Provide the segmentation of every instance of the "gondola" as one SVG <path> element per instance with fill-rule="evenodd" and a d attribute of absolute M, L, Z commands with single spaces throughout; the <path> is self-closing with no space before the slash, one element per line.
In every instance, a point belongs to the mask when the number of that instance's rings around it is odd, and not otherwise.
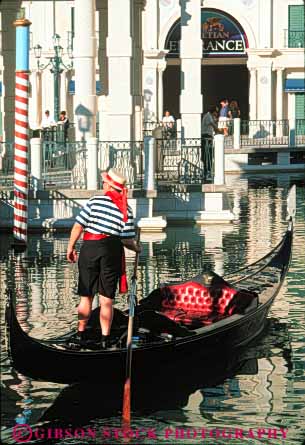
<path fill-rule="evenodd" d="M 136 343 L 133 349 L 133 374 L 153 373 L 160 366 L 168 364 L 178 365 L 183 361 L 192 362 L 192 356 L 200 354 L 204 359 L 215 363 L 250 342 L 263 331 L 270 308 L 283 283 L 290 263 L 293 233 L 293 222 L 291 217 L 286 231 L 280 243 L 267 255 L 252 265 L 232 274 L 224 279 L 213 273 L 203 273 L 186 282 L 163 285 L 141 300 L 136 308 L 135 319 L 135 329 Z M 41 340 L 32 338 L 23 331 L 17 318 L 11 293 L 6 310 L 10 356 L 13 367 L 23 374 L 33 378 L 65 383 L 71 383 L 86 380 L 100 379 L 105 377 L 113 381 L 123 381 L 126 361 L 126 340 L 128 313 L 116 309 L 112 329 L 112 337 L 116 340 L 112 348 L 103 350 L 94 350 L 94 339 L 99 333 L 96 321 L 97 315 L 94 311 L 88 329 L 89 347 L 79 351 L 68 349 L 67 344 L 70 334 L 55 339 Z M 90 347 L 90 334 L 92 343 Z"/>

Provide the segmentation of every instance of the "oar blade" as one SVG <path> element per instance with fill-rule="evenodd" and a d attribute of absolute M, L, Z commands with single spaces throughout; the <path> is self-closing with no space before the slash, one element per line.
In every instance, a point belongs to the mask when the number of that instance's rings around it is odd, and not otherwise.
<path fill-rule="evenodd" d="M 124 386 L 123 405 L 122 419 L 123 427 L 128 428 L 130 427 L 131 419 L 131 379 L 127 378 Z"/>

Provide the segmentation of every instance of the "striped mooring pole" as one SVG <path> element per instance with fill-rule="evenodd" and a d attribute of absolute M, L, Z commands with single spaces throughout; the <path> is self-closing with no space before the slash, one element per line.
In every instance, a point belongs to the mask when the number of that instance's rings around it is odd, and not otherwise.
<path fill-rule="evenodd" d="M 29 169 L 28 165 L 29 137 L 28 107 L 29 95 L 29 27 L 32 23 L 24 18 L 18 18 L 13 24 L 16 28 L 16 66 L 15 89 L 15 135 L 14 158 L 14 228 L 13 226 L 14 241 L 16 244 L 27 245 L 28 213 L 28 181 Z"/>

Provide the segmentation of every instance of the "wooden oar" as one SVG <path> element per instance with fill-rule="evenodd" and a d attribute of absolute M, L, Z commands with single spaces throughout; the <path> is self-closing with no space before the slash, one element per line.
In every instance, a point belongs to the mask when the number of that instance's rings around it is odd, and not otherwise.
<path fill-rule="evenodd" d="M 122 418 L 123 427 L 126 428 L 130 427 L 131 415 L 131 379 L 132 357 L 132 343 L 133 327 L 134 315 L 137 298 L 136 294 L 137 286 L 137 270 L 139 258 L 139 252 L 136 253 L 133 275 L 131 281 L 131 288 L 129 298 L 129 318 L 128 322 L 127 343 L 126 371 L 126 377 L 124 387 L 123 401 Z M 140 237 L 140 229 L 138 229 L 137 240 L 138 244 Z"/>

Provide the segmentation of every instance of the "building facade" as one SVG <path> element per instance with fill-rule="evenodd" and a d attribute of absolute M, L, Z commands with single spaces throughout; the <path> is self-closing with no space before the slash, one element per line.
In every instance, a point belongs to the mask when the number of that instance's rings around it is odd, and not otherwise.
<path fill-rule="evenodd" d="M 96 135 L 97 120 L 100 140 L 117 141 L 142 140 L 145 122 L 160 122 L 166 109 L 176 118 L 180 120 L 185 137 L 200 137 L 201 116 L 210 105 L 219 105 L 220 99 L 238 100 L 243 120 L 286 120 L 305 119 L 304 56 L 304 0 L 153 0 L 19 1 L 3 0 L 0 4 L 1 17 L 0 98 L 0 137 L 8 142 L 13 140 L 14 120 L 15 29 L 12 24 L 20 7 L 25 8 L 25 15 L 31 22 L 30 56 L 31 84 L 30 111 L 30 126 L 34 129 L 40 127 L 44 111 L 48 109 L 54 117 L 55 95 L 62 110 L 66 110 L 78 133 L 88 137 Z M 56 79 L 49 66 L 42 70 L 54 55 L 52 36 L 59 35 L 63 63 Z M 37 44 L 41 47 L 40 68 L 37 63 Z M 84 127 L 83 122 L 87 119 L 90 123 Z"/>

